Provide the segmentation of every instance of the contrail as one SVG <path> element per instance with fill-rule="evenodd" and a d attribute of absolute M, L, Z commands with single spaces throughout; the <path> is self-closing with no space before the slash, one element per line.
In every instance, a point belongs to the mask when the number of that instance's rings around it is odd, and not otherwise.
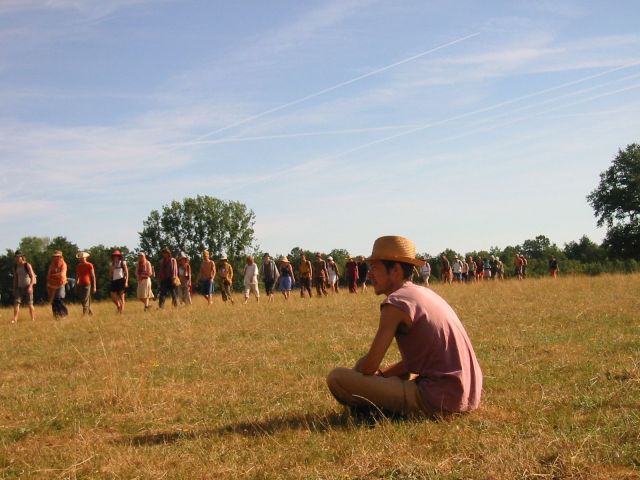
<path fill-rule="evenodd" d="M 640 62 L 629 64 L 611 69 L 606 71 L 545 89 L 508 100 L 486 107 L 469 112 L 457 115 L 441 120 L 424 124 L 414 128 L 372 141 L 349 149 L 334 155 L 331 155 L 322 160 L 330 160 L 342 157 L 363 149 L 401 137 L 447 123 L 490 111 L 530 98 L 563 88 L 574 85 L 624 69 L 633 67 L 640 64 Z"/>
<path fill-rule="evenodd" d="M 357 133 L 365 133 L 389 130 L 410 129 L 423 127 L 423 124 L 406 124 L 404 125 L 392 125 L 332 130 L 323 130 L 307 132 L 274 134 L 268 135 L 237 137 L 228 137 L 210 140 L 203 140 L 196 142 L 189 142 L 169 144 L 169 146 L 194 145 L 211 145 L 271 140 L 290 139 L 294 138 L 324 136 L 335 135 L 343 135 Z M 612 84 L 639 77 L 640 73 L 635 73 L 593 86 L 562 95 L 531 105 L 527 105 L 483 120 L 481 123 L 487 123 L 487 121 L 495 120 L 522 111 L 538 107 L 550 103 L 558 101 L 560 99 L 583 94 L 587 92 L 599 89 Z"/>
<path fill-rule="evenodd" d="M 438 46 L 428 50 L 402 60 L 374 70 L 367 73 L 342 82 L 314 93 L 305 96 L 243 119 L 200 136 L 195 138 L 191 142 L 183 143 L 185 145 L 205 139 L 216 134 L 247 123 L 265 116 L 330 92 L 393 68 L 412 61 L 448 47 L 480 35 L 480 32 L 476 32 Z"/>

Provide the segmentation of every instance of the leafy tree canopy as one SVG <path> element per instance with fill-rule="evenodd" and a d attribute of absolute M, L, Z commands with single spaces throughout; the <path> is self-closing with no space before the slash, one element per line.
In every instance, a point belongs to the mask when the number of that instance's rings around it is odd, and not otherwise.
<path fill-rule="evenodd" d="M 609 256 L 615 258 L 633 258 L 640 259 L 640 145 L 635 143 L 627 146 L 625 150 L 619 150 L 610 167 L 600 174 L 600 182 L 597 188 L 587 196 L 587 200 L 594 210 L 598 226 L 606 225 L 608 230 L 604 243 L 609 252 Z"/>
<path fill-rule="evenodd" d="M 141 249 L 148 253 L 151 257 L 158 258 L 161 250 L 166 246 L 173 251 L 183 251 L 192 258 L 199 258 L 203 250 L 207 249 L 213 258 L 225 253 L 230 259 L 236 259 L 253 247 L 255 214 L 242 203 L 235 201 L 224 201 L 213 197 L 200 195 L 195 198 L 185 198 L 182 202 L 174 201 L 162 207 L 161 211 L 153 210 L 143 224 L 143 230 L 139 233 Z"/>

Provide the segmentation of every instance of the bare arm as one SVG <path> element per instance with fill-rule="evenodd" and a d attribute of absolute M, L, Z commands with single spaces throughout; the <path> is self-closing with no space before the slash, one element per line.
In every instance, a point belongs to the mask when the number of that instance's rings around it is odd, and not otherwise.
<path fill-rule="evenodd" d="M 93 293 L 96 293 L 97 285 L 95 273 L 95 271 L 93 268 L 91 271 L 91 279 L 90 279 Z"/>
<path fill-rule="evenodd" d="M 127 263 L 123 261 L 122 260 L 122 265 L 125 282 L 125 288 L 129 287 L 128 286 L 128 282 L 129 278 Z"/>
<path fill-rule="evenodd" d="M 368 352 L 356 363 L 355 370 L 367 375 L 372 375 L 377 371 L 395 335 L 396 330 L 401 323 L 411 324 L 409 316 L 397 307 L 390 305 L 385 305 L 382 309 L 378 329 L 370 347 Z M 390 368 L 398 368 L 395 366 L 391 366 Z"/>

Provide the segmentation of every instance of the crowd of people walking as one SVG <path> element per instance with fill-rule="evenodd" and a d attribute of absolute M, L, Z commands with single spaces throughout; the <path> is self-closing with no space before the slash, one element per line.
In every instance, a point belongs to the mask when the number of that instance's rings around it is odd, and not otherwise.
<path fill-rule="evenodd" d="M 138 252 L 138 262 L 130 270 L 122 253 L 118 249 L 112 252 L 108 270 L 109 293 L 118 314 L 124 313 L 130 274 L 137 280 L 136 298 L 143 304 L 144 311 L 151 309 L 151 301 L 156 299 L 153 288 L 153 279 L 157 279 L 158 307 L 163 309 L 169 297 L 174 308 L 181 304 L 191 305 L 194 286 L 211 306 L 216 286 L 220 291 L 223 302 L 235 303 L 233 290 L 234 268 L 224 254 L 215 263 L 207 250 L 203 251 L 199 270 L 194 278 L 189 257 L 183 251 L 174 256 L 170 249 L 164 247 L 156 270 L 144 251 Z M 331 256 L 316 253 L 312 262 L 303 252 L 296 270 L 286 255 L 275 260 L 266 252 L 259 266 L 253 256 L 248 255 L 242 273 L 245 305 L 251 296 L 260 301 L 260 282 L 263 286 L 267 301 L 273 301 L 276 292 L 280 292 L 285 300 L 289 299 L 294 288 L 298 287 L 302 298 L 316 296 L 320 297 L 340 293 L 340 281 L 343 277 L 349 293 L 365 292 L 367 288 L 369 265 L 363 256 L 347 258 L 342 269 Z M 83 315 L 92 316 L 91 300 L 96 291 L 97 280 L 94 266 L 88 259 L 90 254 L 81 250 L 76 255 L 75 277 L 69 277 L 67 264 L 60 250 L 53 253 L 47 274 L 47 292 L 53 315 L 57 318 L 68 316 L 65 300 L 67 293 L 73 291 L 82 306 Z M 459 257 L 455 254 L 451 260 L 444 253 L 440 258 L 440 280 L 444 283 L 467 283 L 485 280 L 504 280 L 506 265 L 498 256 Z M 17 251 L 13 277 L 14 301 L 14 316 L 13 323 L 17 321 L 21 305 L 27 305 L 32 320 L 34 319 L 33 288 L 37 281 L 33 268 L 21 252 Z M 414 269 L 414 277 L 428 287 L 433 268 L 425 256 L 419 270 Z M 527 274 L 527 259 L 521 254 L 517 254 L 514 263 L 514 277 L 523 280 Z M 553 256 L 549 261 L 549 274 L 555 278 L 559 271 L 558 260 Z"/>

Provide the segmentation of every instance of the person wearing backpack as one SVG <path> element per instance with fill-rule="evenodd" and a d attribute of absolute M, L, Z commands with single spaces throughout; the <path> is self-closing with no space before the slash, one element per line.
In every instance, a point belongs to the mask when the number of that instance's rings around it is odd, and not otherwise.
<path fill-rule="evenodd" d="M 12 323 L 17 323 L 20 307 L 23 302 L 28 306 L 31 320 L 35 320 L 35 311 L 33 303 L 33 287 L 36 283 L 36 276 L 31 265 L 27 263 L 24 254 L 19 250 L 15 252 L 16 264 L 14 268 L 13 280 L 14 302 L 14 316 Z"/>

